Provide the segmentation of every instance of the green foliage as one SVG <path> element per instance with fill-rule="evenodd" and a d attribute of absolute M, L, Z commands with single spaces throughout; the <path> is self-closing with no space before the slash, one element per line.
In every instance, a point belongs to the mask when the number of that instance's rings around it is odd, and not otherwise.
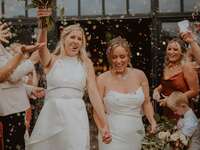
<path fill-rule="evenodd" d="M 156 113 L 155 118 L 156 120 L 158 125 L 157 132 L 155 134 L 151 134 L 147 132 L 142 142 L 142 150 L 166 150 L 170 148 L 169 144 L 165 142 L 166 141 L 160 139 L 158 135 L 160 133 L 158 132 L 165 131 L 169 131 L 173 130 L 173 129 L 175 125 L 176 124 L 174 120 L 169 120 L 164 116 L 160 116 L 157 114 Z"/>
<path fill-rule="evenodd" d="M 33 2 L 27 6 L 27 9 L 34 8 L 52 8 L 54 7 L 53 2 L 53 0 L 34 0 L 30 1 Z M 41 18 L 39 23 L 39 27 L 43 28 L 47 27 L 49 31 L 50 30 L 52 29 L 54 25 L 54 21 L 52 16 L 48 16 L 50 17 L 43 17 Z M 19 1 L 21 0 L 17 0 Z"/>

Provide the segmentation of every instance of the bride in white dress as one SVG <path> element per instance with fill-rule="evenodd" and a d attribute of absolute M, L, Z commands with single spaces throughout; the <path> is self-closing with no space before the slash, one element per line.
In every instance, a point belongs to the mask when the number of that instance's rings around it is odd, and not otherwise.
<path fill-rule="evenodd" d="M 87 88 L 91 103 L 101 119 L 103 121 L 104 125 L 102 132 L 102 140 L 106 143 L 110 141 L 111 139 L 102 102 L 98 93 L 96 86 L 94 69 L 92 63 L 85 53 L 85 37 L 83 29 L 78 25 L 72 25 L 65 28 L 64 29 L 61 34 L 61 39 L 58 47 L 55 53 L 56 55 L 49 53 L 47 47 L 40 51 L 41 62 L 45 67 L 47 74 L 47 85 L 48 87 L 46 95 L 45 103 L 41 111 L 37 121 L 30 138 L 27 140 L 26 147 L 27 150 L 89 150 L 89 131 L 88 118 L 84 102 L 82 99 L 87 84 Z M 43 42 L 47 43 L 47 29 L 45 28 L 39 30 L 39 42 Z M 42 10 L 40 9 L 38 14 L 48 12 L 47 10 Z"/>
<path fill-rule="evenodd" d="M 149 96 L 149 88 L 147 79 L 145 75 L 141 70 L 127 67 L 130 62 L 131 52 L 127 41 L 121 37 L 117 37 L 111 41 L 107 51 L 107 56 L 110 63 L 111 67 L 110 71 L 105 72 L 98 77 L 98 85 L 100 93 L 104 101 L 105 106 L 110 129 L 112 136 L 112 142 L 109 144 L 103 144 L 99 137 L 99 150 L 141 150 L 141 142 L 144 135 L 144 127 L 142 121 L 142 111 L 149 121 L 151 125 L 151 132 L 154 132 L 156 128 L 156 122 L 153 116 L 154 112 Z M 98 117 L 94 113 L 95 119 L 99 128 L 102 124 Z"/>

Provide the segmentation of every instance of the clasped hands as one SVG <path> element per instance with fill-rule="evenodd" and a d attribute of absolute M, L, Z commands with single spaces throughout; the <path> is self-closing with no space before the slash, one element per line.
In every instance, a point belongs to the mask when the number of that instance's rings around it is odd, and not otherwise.
<path fill-rule="evenodd" d="M 112 137 L 108 127 L 106 126 L 105 126 L 101 129 L 100 130 L 102 136 L 102 140 L 105 144 L 109 144 L 112 140 Z"/>

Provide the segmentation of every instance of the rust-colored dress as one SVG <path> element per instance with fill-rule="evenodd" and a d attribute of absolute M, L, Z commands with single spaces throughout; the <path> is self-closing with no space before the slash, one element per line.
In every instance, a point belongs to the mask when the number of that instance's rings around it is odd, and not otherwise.
<path fill-rule="evenodd" d="M 161 94 L 165 96 L 169 96 L 172 92 L 176 91 L 180 91 L 184 93 L 185 92 L 189 90 L 189 87 L 184 77 L 184 76 L 183 72 L 179 72 L 168 79 L 162 79 L 161 82 L 162 87 Z M 163 108 L 163 115 L 167 116 L 170 119 L 177 119 L 180 117 L 176 115 L 170 110 L 170 109 L 166 107 L 167 108 Z"/>

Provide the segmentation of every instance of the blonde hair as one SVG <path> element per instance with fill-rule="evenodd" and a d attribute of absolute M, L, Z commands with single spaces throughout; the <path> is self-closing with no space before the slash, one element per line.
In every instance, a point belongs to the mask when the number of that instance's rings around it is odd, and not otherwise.
<path fill-rule="evenodd" d="M 171 109 L 175 108 L 176 107 L 181 105 L 182 104 L 188 105 L 189 104 L 187 96 L 183 93 L 179 91 L 176 91 L 174 92 L 168 97 L 166 102 L 168 107 Z"/>
<path fill-rule="evenodd" d="M 181 62 L 179 63 L 183 63 L 185 61 L 184 58 L 185 60 L 185 55 L 186 49 L 184 41 L 178 38 L 173 38 L 175 39 L 170 40 L 167 45 L 166 50 L 168 48 L 169 44 L 174 43 L 178 44 L 181 50 L 181 57 L 179 61 Z M 164 66 L 168 66 L 170 62 L 169 61 L 168 57 L 166 54 L 165 59 Z"/>
<path fill-rule="evenodd" d="M 64 56 L 65 54 L 65 49 L 64 45 L 65 39 L 72 31 L 76 30 L 81 31 L 82 35 L 82 46 L 80 50 L 79 56 L 80 58 L 84 55 L 85 56 L 87 56 L 86 49 L 86 41 L 85 34 L 84 30 L 80 27 L 80 24 L 73 24 L 75 25 L 70 25 L 64 28 L 62 31 L 61 35 L 60 40 L 54 52 L 52 52 L 56 55 L 59 55 Z"/>
<path fill-rule="evenodd" d="M 128 41 L 120 36 L 117 37 L 113 39 L 109 42 L 108 47 L 106 52 L 107 56 L 107 58 L 110 64 L 112 65 L 111 57 L 114 50 L 116 48 L 120 46 L 126 50 L 128 54 L 129 59 L 132 57 L 131 50 L 129 46 Z M 129 61 L 129 66 L 133 67 L 132 66 L 131 61 L 130 63 Z"/>

